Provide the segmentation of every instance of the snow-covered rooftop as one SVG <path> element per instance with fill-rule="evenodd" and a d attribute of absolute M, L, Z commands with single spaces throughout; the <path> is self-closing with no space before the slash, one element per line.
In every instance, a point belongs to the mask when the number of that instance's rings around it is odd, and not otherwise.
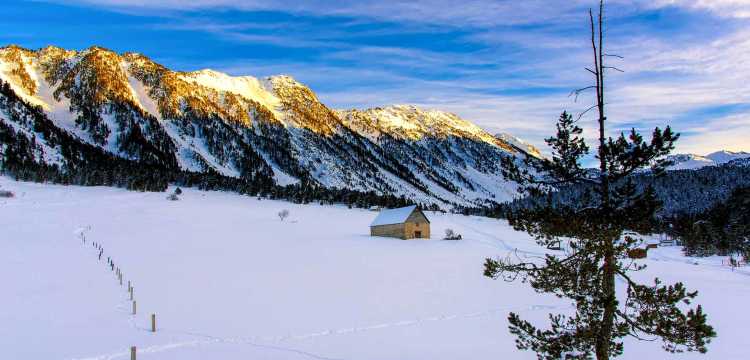
<path fill-rule="evenodd" d="M 378 215 L 373 221 L 370 226 L 386 225 L 393 224 L 397 224 L 405 222 L 407 219 L 416 208 L 416 205 L 409 206 L 400 208 L 382 210 Z"/>

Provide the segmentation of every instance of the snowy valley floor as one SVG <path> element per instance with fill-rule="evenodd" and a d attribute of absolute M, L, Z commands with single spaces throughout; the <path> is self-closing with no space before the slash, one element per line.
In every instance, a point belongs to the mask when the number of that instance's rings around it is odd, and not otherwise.
<path fill-rule="evenodd" d="M 535 359 L 534 354 L 516 350 L 505 319 L 509 310 L 521 313 L 523 317 L 543 321 L 549 312 L 569 311 L 569 303 L 532 292 L 526 284 L 490 280 L 482 276 L 484 258 L 508 255 L 512 248 L 529 255 L 544 253 L 527 235 L 513 231 L 505 222 L 485 218 L 429 213 L 436 239 L 449 227 L 462 234 L 464 241 L 406 241 L 368 236 L 368 225 L 377 213 L 337 206 L 300 205 L 252 198 L 231 193 L 186 190 L 179 201 L 166 201 L 164 193 L 141 193 L 102 187 L 91 188 L 23 183 L 0 177 L 2 189 L 14 191 L 16 198 L 0 200 L 0 348 L 4 359 L 130 359 L 129 346 L 138 346 L 138 359 L 228 359 Z M 692 259 L 683 257 L 678 247 L 650 250 L 647 270 L 636 275 L 643 280 L 657 276 L 668 282 L 681 281 L 700 292 L 699 299 L 719 335 L 706 354 L 669 355 L 661 350 L 658 342 L 627 342 L 624 359 L 747 359 L 745 326 L 749 324 L 750 276 L 748 269 L 733 271 L 720 265 L 722 258 Z M 139 314 L 132 316 L 126 288 L 104 264 L 110 255 L 134 286 Z M 99 261 L 91 240 L 104 245 L 104 259 Z M 85 246 L 75 231 L 90 225 Z M 150 333 L 150 313 L 157 314 L 157 333 Z M 275 213 L 288 208 L 291 216 L 282 223 Z"/>

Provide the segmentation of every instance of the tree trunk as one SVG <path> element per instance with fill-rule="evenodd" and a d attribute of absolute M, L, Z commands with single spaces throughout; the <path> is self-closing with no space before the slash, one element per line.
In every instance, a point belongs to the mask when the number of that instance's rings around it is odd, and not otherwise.
<path fill-rule="evenodd" d="M 600 1 L 597 27 L 595 27 L 593 15 L 590 11 L 592 43 L 594 54 L 594 63 L 595 67 L 599 133 L 599 151 L 601 190 L 601 207 L 604 214 L 610 214 L 610 203 L 609 199 L 610 185 L 610 176 L 608 169 L 606 155 L 605 123 L 604 78 L 605 67 L 604 62 L 603 39 L 603 1 Z M 603 302 L 604 311 L 602 317 L 599 332 L 596 337 L 595 351 L 597 360 L 610 360 L 610 345 L 613 331 L 615 314 L 617 305 L 615 290 L 615 265 L 614 243 L 617 239 L 610 234 L 610 229 L 604 228 L 602 232 L 602 251 L 604 255 L 602 270 L 602 281 L 601 296 L 599 300 Z"/>
<path fill-rule="evenodd" d="M 602 318 L 601 327 L 596 340 L 596 352 L 597 360 L 610 360 L 610 344 L 613 330 L 615 313 L 617 305 L 615 294 L 615 280 L 614 261 L 616 261 L 613 252 L 613 239 L 607 235 L 605 255 L 603 268 L 602 289 L 602 295 L 604 303 L 604 311 Z"/>

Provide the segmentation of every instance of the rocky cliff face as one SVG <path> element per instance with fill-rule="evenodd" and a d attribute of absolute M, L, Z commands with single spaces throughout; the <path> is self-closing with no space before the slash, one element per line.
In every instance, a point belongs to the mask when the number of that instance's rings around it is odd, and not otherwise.
<path fill-rule="evenodd" d="M 227 176 L 251 179 L 268 179 L 282 185 L 303 181 L 330 188 L 343 188 L 402 196 L 423 202 L 468 205 L 507 200 L 514 195 L 514 185 L 505 181 L 500 173 L 499 158 L 505 156 L 538 156 L 538 150 L 492 135 L 453 114 L 403 105 L 363 110 L 333 110 L 322 104 L 313 91 L 288 76 L 277 76 L 261 79 L 248 76 L 234 77 L 210 70 L 185 73 L 173 71 L 140 54 L 132 53 L 118 54 L 98 46 L 76 52 L 50 46 L 34 51 L 12 46 L 0 49 L 0 77 L 28 106 L 39 107 L 54 125 L 84 143 L 98 147 L 118 157 L 147 164 L 199 172 L 214 172 Z M 36 136 L 34 128 L 1 111 L 0 120 L 38 140 L 41 151 L 50 153 L 39 157 L 39 162 L 49 158 L 64 163 L 67 155 L 52 144 L 44 144 L 44 136 Z"/>

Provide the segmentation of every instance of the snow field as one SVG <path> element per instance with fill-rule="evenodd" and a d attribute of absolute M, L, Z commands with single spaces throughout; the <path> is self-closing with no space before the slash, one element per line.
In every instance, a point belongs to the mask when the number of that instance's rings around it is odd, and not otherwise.
<path fill-rule="evenodd" d="M 484 258 L 508 255 L 515 248 L 522 257 L 545 253 L 527 235 L 513 231 L 505 222 L 484 218 L 431 213 L 433 240 L 404 240 L 370 237 L 368 226 L 377 213 L 338 206 L 299 205 L 223 193 L 185 189 L 180 201 L 167 201 L 164 193 L 140 193 L 104 187 L 89 188 L 16 182 L 0 177 L 0 187 L 16 192 L 16 198 L 0 200 L 0 284 L 4 285 L 0 303 L 0 345 L 7 359 L 130 359 L 129 346 L 138 346 L 138 359 L 454 359 L 477 358 L 534 359 L 534 354 L 515 350 L 513 337 L 507 332 L 507 312 L 514 311 L 531 320 L 544 322 L 549 312 L 569 312 L 569 303 L 533 292 L 526 284 L 490 280 L 481 276 Z M 689 289 L 700 290 L 699 300 L 719 334 L 707 354 L 670 355 L 660 350 L 658 342 L 627 342 L 624 359 L 745 359 L 743 327 L 750 319 L 742 310 L 750 297 L 750 272 L 720 266 L 722 258 L 691 259 L 683 257 L 678 248 L 661 248 L 649 251 L 648 270 L 635 276 L 645 280 L 657 276 L 667 282 L 684 281 Z M 105 264 L 110 255 L 125 274 L 123 287 Z M 133 281 L 139 314 L 132 316 L 126 281 Z M 439 241 L 446 227 L 463 235 L 463 241 Z M 157 333 L 150 333 L 150 313 L 157 314 Z M 290 209 L 290 217 L 283 222 L 275 215 L 282 209 Z M 101 244 L 105 251 L 101 262 L 91 241 Z M 85 246 L 75 230 L 88 227 Z"/>

